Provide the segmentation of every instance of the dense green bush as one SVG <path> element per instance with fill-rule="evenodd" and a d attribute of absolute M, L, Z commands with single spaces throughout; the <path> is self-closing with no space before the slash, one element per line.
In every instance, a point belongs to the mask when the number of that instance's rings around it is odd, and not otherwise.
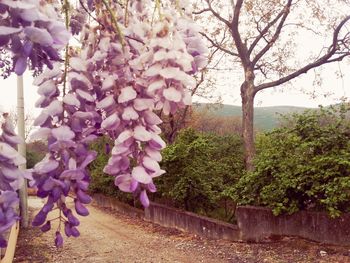
<path fill-rule="evenodd" d="M 236 182 L 242 173 L 243 167 L 242 142 L 239 136 L 235 135 L 220 136 L 208 134 L 204 134 L 197 132 L 192 129 L 185 129 L 180 132 L 174 143 L 170 145 L 162 152 L 163 158 L 161 166 L 168 172 L 155 180 L 158 190 L 157 192 L 149 197 L 153 200 L 180 208 L 218 218 L 228 220 L 232 217 L 232 208 L 236 207 L 232 199 L 227 197 L 223 193 L 226 188 Z M 108 160 L 108 155 L 105 151 L 107 144 L 112 145 L 112 141 L 106 137 L 98 139 L 91 148 L 98 152 L 97 158 L 90 166 L 90 171 L 92 178 L 90 186 L 90 192 L 95 193 L 101 193 L 118 198 L 120 200 L 128 203 L 134 206 L 134 197 L 130 194 L 121 192 L 114 184 L 114 177 L 103 173 L 103 169 Z"/>
<path fill-rule="evenodd" d="M 203 134 L 191 129 L 184 129 L 178 135 L 174 143 L 170 145 L 162 152 L 163 158 L 161 166 L 168 172 L 155 180 L 159 191 L 153 196 L 159 201 L 190 211 L 195 212 L 228 220 L 230 216 L 228 212 L 228 204 L 233 204 L 223 194 L 227 187 L 235 183 L 242 174 L 243 166 L 242 143 L 240 137 L 236 135 L 219 136 L 211 134 Z"/>
<path fill-rule="evenodd" d="M 257 137 L 257 156 L 255 162 L 255 171 L 244 175 L 239 181 L 228 193 L 241 204 L 265 205 L 271 207 L 276 215 L 282 213 L 293 213 L 297 211 L 306 209 L 326 211 L 333 217 L 338 216 L 343 212 L 349 212 L 350 206 L 350 122 L 346 115 L 349 111 L 348 105 L 341 105 L 337 107 L 323 108 L 317 111 L 307 111 L 302 114 L 296 114 L 285 118 L 283 127 Z"/>

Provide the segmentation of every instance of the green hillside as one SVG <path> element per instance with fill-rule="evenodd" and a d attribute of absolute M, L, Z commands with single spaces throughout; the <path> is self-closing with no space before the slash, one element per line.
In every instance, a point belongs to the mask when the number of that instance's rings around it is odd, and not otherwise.
<path fill-rule="evenodd" d="M 270 130 L 278 126 L 279 119 L 279 114 L 287 114 L 295 112 L 301 112 L 309 108 L 304 107 L 286 106 L 273 106 L 271 107 L 256 107 L 254 114 L 254 120 L 255 128 L 259 130 Z M 204 103 L 200 103 L 195 106 L 199 111 L 209 108 L 209 111 L 216 115 L 223 116 L 242 116 L 241 106 L 228 105 L 224 104 L 220 105 L 213 105 Z"/>

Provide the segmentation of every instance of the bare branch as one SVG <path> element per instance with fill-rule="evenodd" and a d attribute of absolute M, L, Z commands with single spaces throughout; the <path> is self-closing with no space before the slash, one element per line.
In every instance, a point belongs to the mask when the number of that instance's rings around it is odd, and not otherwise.
<path fill-rule="evenodd" d="M 258 25 L 259 21 L 256 21 L 257 26 L 257 30 L 258 30 L 260 34 L 255 39 L 251 45 L 248 50 L 248 54 L 250 55 L 254 49 L 261 39 L 265 39 L 264 37 L 265 35 L 272 26 L 276 24 L 279 19 L 281 18 L 285 11 L 284 8 L 278 15 L 261 30 L 260 30 Z"/>
<path fill-rule="evenodd" d="M 282 11 L 283 15 L 282 15 L 275 32 L 271 40 L 265 46 L 255 57 L 252 62 L 254 66 L 261 58 L 272 46 L 278 38 L 281 32 L 283 26 L 289 14 L 290 9 L 292 2 L 292 0 L 288 0 L 288 1 L 286 4 L 286 5 Z M 276 22 L 277 22 L 279 18 L 278 18 Z"/>
<path fill-rule="evenodd" d="M 208 6 L 207 10 L 208 8 L 214 16 L 220 21 L 222 22 L 229 27 L 230 27 L 230 22 L 221 16 L 220 15 L 219 13 L 214 10 L 211 4 L 210 0 L 206 0 Z"/>
<path fill-rule="evenodd" d="M 212 11 L 208 8 L 203 9 L 198 11 L 193 11 L 192 14 L 197 15 L 207 12 Z"/>
<path fill-rule="evenodd" d="M 338 39 L 340 31 L 345 24 L 350 20 L 350 16 L 347 16 L 341 21 L 335 30 L 333 34 L 333 41 L 328 49 L 327 53 L 318 59 L 311 63 L 310 63 L 296 71 L 284 77 L 277 80 L 259 85 L 255 89 L 255 93 L 261 90 L 268 88 L 277 86 L 285 83 L 301 75 L 307 73 L 311 69 L 318 67 L 324 64 L 330 63 L 343 60 L 345 57 L 350 56 L 350 50 L 347 52 L 342 52 L 338 57 L 332 57 L 338 54 L 339 44 L 338 46 L 339 39 Z"/>
<path fill-rule="evenodd" d="M 206 38 L 212 45 L 214 47 L 221 50 L 222 51 L 232 56 L 234 56 L 238 57 L 238 54 L 233 52 L 232 51 L 227 49 L 222 46 L 222 43 L 218 43 L 216 42 L 207 35 L 205 33 L 201 32 L 199 33 Z M 222 41 L 223 43 L 223 40 Z"/>

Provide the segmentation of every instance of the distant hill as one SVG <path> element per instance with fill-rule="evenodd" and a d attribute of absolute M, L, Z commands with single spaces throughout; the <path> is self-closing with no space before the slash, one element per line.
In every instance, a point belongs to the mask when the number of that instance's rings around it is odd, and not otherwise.
<path fill-rule="evenodd" d="M 266 130 L 264 131 L 270 130 L 278 126 L 279 120 L 279 114 L 288 114 L 296 112 L 302 112 L 309 109 L 305 107 L 285 106 L 273 106 L 271 107 L 255 107 L 254 114 L 254 120 L 255 128 L 259 130 Z M 201 111 L 209 107 L 209 111 L 215 115 L 222 116 L 242 116 L 241 106 L 228 105 L 224 104 L 220 105 L 214 105 L 203 103 L 199 103 L 194 107 L 200 111 Z"/>

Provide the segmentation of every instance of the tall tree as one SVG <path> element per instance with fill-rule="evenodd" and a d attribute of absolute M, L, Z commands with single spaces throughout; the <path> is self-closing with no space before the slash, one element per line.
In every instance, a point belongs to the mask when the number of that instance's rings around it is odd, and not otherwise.
<path fill-rule="evenodd" d="M 253 170 L 252 162 L 255 152 L 253 126 L 254 98 L 259 91 L 279 86 L 288 82 L 311 70 L 333 62 L 341 61 L 350 55 L 350 34 L 345 28 L 350 19 L 349 12 L 349 4 L 345 1 L 328 0 L 320 1 L 294 0 L 235 0 L 227 1 L 203 0 L 196 5 L 197 10 L 194 14 L 205 16 L 207 14 L 216 19 L 218 27 L 212 26 L 202 33 L 212 45 L 233 58 L 232 62 L 239 62 L 243 73 L 242 82 L 240 86 L 240 93 L 242 101 L 242 132 L 245 149 L 245 162 L 247 170 Z M 326 39 L 328 43 L 308 55 L 302 54 L 298 40 L 300 31 L 309 34 L 314 34 L 321 39 Z M 221 26 L 221 31 L 229 32 L 230 38 L 223 43 L 218 41 L 216 35 Z"/>

